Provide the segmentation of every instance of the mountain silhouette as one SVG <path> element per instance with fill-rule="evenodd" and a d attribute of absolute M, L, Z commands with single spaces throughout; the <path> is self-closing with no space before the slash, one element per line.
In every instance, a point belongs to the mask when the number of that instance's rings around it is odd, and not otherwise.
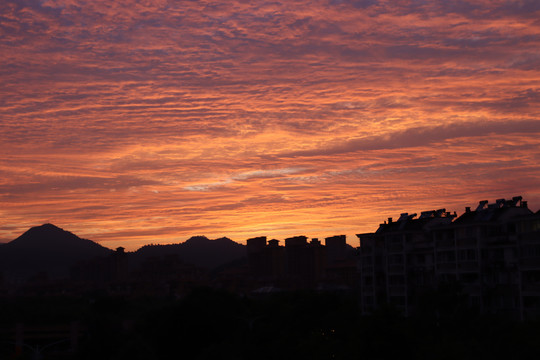
<path fill-rule="evenodd" d="M 68 277 L 72 267 L 83 262 L 112 255 L 114 251 L 89 240 L 81 238 L 52 224 L 44 224 L 40 226 L 33 227 L 11 242 L 0 245 L 0 271 L 6 279 L 17 282 L 26 280 L 38 274 L 46 274 L 51 279 Z M 246 256 L 245 246 L 225 237 L 213 240 L 208 239 L 204 236 L 193 236 L 184 243 L 164 245 L 146 245 L 134 252 L 127 253 L 130 270 L 136 270 L 145 261 L 150 258 L 160 258 L 175 254 L 182 262 L 210 270 Z"/>
<path fill-rule="evenodd" d="M 111 254 L 113 251 L 90 240 L 82 239 L 72 233 L 51 224 L 45 224 L 30 229 L 13 241 L 0 246 L 0 269 L 8 278 L 23 279 L 42 271 L 52 278 L 64 277 L 68 275 L 70 266 L 80 261 Z"/>
<path fill-rule="evenodd" d="M 235 242 L 228 238 L 224 237 L 213 240 L 211 240 L 204 236 L 195 236 L 182 243 L 178 244 L 160 245 L 147 245 L 142 247 L 135 252 L 132 257 L 133 266 L 136 265 L 151 257 L 161 257 L 169 255 L 177 255 L 179 259 L 186 263 L 194 265 L 201 268 L 212 269 L 243 257 L 246 255 L 246 250 L 244 245 Z"/>

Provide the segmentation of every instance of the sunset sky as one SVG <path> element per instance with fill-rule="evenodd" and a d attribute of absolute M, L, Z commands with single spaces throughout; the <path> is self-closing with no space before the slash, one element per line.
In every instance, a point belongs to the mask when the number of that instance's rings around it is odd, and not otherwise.
<path fill-rule="evenodd" d="M 124 246 L 130 251 L 148 243 L 179 243 L 194 235 L 227 236 L 242 243 L 249 237 L 264 235 L 277 239 L 298 235 L 321 238 L 346 233 L 350 245 L 359 245 L 355 233 L 372 232 L 389 216 L 442 208 L 462 214 L 465 206 L 473 207 L 480 201 L 522 195 L 534 212 L 540 207 L 540 0 L 484 0 L 243 1 L 1 0 L 0 5 L 0 242 L 11 241 L 30 227 L 49 222 L 109 247 Z"/>

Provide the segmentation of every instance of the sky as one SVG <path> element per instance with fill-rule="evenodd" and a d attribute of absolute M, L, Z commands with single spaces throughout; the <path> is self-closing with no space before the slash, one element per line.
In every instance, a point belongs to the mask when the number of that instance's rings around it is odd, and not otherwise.
<path fill-rule="evenodd" d="M 194 235 L 225 236 L 241 243 L 254 235 L 280 239 L 298 235 L 318 238 L 345 233 L 350 244 L 357 247 L 356 233 L 373 232 L 388 217 L 442 208 L 460 213 L 481 201 L 522 195 L 534 212 L 540 208 L 540 2 L 536 0 L 389 0 L 209 1 L 1 0 L 0 5 L 0 242 L 11 241 L 30 227 L 49 222 L 108 247 L 123 246 L 130 251 L 148 243 L 179 243 Z"/>

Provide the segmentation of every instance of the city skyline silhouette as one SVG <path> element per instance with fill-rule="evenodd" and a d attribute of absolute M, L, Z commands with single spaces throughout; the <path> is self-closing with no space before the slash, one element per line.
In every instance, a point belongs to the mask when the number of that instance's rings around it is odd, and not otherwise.
<path fill-rule="evenodd" d="M 347 244 L 345 234 L 318 239 L 295 235 L 281 240 L 262 236 L 247 239 L 244 246 L 224 237 L 212 240 L 202 236 L 194 236 L 182 244 L 146 245 L 130 253 L 122 247 L 112 250 L 51 224 L 33 227 L 11 242 L 0 247 L 0 356 L 20 358 L 65 359 L 84 359 L 113 357 L 119 359 L 166 359 L 177 348 L 183 355 L 201 358 L 274 359 L 292 355 L 299 359 L 321 356 L 346 359 L 369 358 L 384 359 L 430 357 L 451 353 L 462 358 L 495 357 L 500 355 L 533 358 L 540 353 L 537 339 L 540 316 L 540 210 L 533 211 L 522 196 L 492 201 L 482 200 L 459 214 L 443 208 L 423 211 L 419 214 L 402 212 L 399 217 L 383 220 L 373 232 L 356 234 L 360 246 L 354 248 Z"/>

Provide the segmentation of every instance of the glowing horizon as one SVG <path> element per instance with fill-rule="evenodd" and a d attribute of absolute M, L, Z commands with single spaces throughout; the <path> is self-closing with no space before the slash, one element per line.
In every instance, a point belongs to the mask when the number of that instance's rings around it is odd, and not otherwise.
<path fill-rule="evenodd" d="M 357 245 L 356 233 L 371 232 L 388 217 L 442 208 L 462 213 L 465 206 L 473 207 L 480 201 L 522 195 L 534 212 L 540 208 L 540 8 L 538 1 L 412 1 L 342 0 L 282 2 L 142 1 L 7 0 L 0 5 L 0 205 L 0 241 L 11 241 L 30 227 L 49 222 L 109 247 L 123 246 L 131 250 L 148 243 L 177 243 L 197 234 L 213 238 L 225 236 L 239 242 L 259 234 L 280 239 L 301 234 L 319 238 L 346 233 L 349 244 Z"/>

